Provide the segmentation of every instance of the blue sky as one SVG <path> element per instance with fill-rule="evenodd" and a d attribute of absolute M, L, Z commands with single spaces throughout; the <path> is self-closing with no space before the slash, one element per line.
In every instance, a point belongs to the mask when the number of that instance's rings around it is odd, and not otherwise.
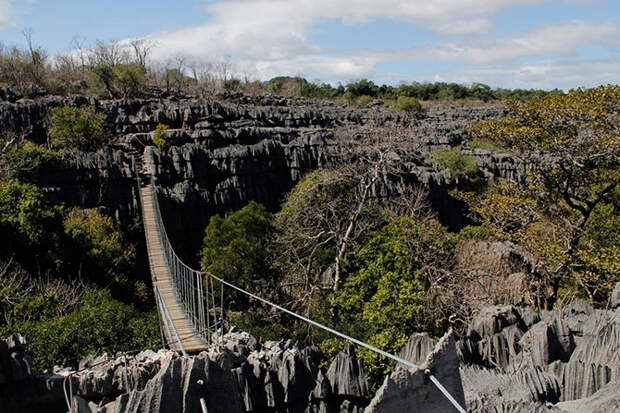
<path fill-rule="evenodd" d="M 369 78 L 381 83 L 420 81 L 455 81 L 461 83 L 483 82 L 496 87 L 545 88 L 568 88 L 620 82 L 620 0 L 259 0 L 177 0 L 173 2 L 137 0 L 53 0 L 0 0 L 0 41 L 5 44 L 24 45 L 22 31 L 26 28 L 34 28 L 34 42 L 54 54 L 70 51 L 72 38 L 77 36 L 87 45 L 97 40 L 116 41 L 144 37 L 156 45 L 151 54 L 151 63 L 165 63 L 182 56 L 187 65 L 201 66 L 229 59 L 236 74 L 251 78 L 266 79 L 278 75 L 300 75 L 312 80 L 335 82 Z"/>

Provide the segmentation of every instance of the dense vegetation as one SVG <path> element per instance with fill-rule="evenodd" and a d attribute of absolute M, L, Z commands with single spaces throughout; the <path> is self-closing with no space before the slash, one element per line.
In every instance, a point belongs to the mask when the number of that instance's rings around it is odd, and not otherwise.
<path fill-rule="evenodd" d="M 3 241 L 0 246 L 0 338 L 18 332 L 25 336 L 36 368 L 49 369 L 56 364 L 76 364 L 79 359 L 94 352 L 143 349 L 156 346 L 159 340 L 158 321 L 146 283 L 145 270 L 136 266 L 136 240 L 142 239 L 139 229 L 125 228 L 121 231 L 111 218 L 96 211 L 50 204 L 38 184 L 46 169 L 61 161 L 62 153 L 69 150 L 94 150 L 102 145 L 105 137 L 101 116 L 90 107 L 53 109 L 50 115 L 50 138 L 49 147 L 21 140 L 20 136 L 6 136 L 2 141 L 0 159 L 0 237 Z"/>

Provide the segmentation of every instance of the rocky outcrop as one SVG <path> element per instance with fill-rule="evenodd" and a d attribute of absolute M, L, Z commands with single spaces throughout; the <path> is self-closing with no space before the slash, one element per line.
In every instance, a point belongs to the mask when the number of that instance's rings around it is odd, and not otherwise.
<path fill-rule="evenodd" d="M 470 411 L 603 411 L 615 407 L 620 396 L 617 385 L 620 375 L 620 310 L 594 310 L 584 302 L 576 301 L 562 309 L 533 316 L 531 310 L 509 306 L 493 307 L 482 310 L 469 327 L 467 335 L 457 343 L 460 358 L 467 365 L 461 371 L 466 397 Z M 594 408 L 588 409 L 585 400 L 591 400 Z"/>
<path fill-rule="evenodd" d="M 427 356 L 423 364 L 417 369 L 406 368 L 399 364 L 395 371 L 386 377 L 384 382 L 377 392 L 364 412 L 368 413 L 391 412 L 401 412 L 410 410 L 414 405 L 425 412 L 453 412 L 458 411 L 436 386 L 430 383 L 426 371 L 430 371 L 454 398 L 460 406 L 466 405 L 459 370 L 459 363 L 453 335 L 451 331 L 442 338 Z"/>
<path fill-rule="evenodd" d="M 414 370 L 399 363 L 374 395 L 370 393 L 362 361 L 356 357 L 354 346 L 347 346 L 336 356 L 327 369 L 321 367 L 322 355 L 316 346 L 301 346 L 290 341 L 260 341 L 246 333 L 232 331 L 214 340 L 208 351 L 188 357 L 166 350 L 85 358 L 76 369 L 55 369 L 52 375 L 32 372 L 24 347 L 24 340 L 18 334 L 0 342 L 0 405 L 8 412 L 33 411 L 66 412 L 65 392 L 73 395 L 72 411 L 81 413 L 170 412 L 200 412 L 201 399 L 206 403 L 210 412 L 279 412 L 289 413 L 376 412 L 388 413 L 405 411 L 413 405 L 430 412 L 454 411 L 450 403 L 428 378 L 427 369 L 459 403 L 471 412 L 610 412 L 618 409 L 620 372 L 620 310 L 595 310 L 578 300 L 562 309 L 538 315 L 530 309 L 511 306 L 496 306 L 483 309 L 472 322 L 465 337 L 456 341 L 450 331 L 437 342 L 426 334 L 413 333 L 399 355 L 421 367 Z"/>

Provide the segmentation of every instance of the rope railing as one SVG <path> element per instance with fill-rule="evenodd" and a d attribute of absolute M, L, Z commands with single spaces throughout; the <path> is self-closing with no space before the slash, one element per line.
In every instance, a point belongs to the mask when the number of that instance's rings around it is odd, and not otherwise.
<path fill-rule="evenodd" d="M 169 240 L 162 219 L 154 183 L 151 180 L 150 187 L 157 228 L 161 238 L 167 263 L 175 285 L 177 295 L 194 327 L 199 334 L 209 342 L 211 337 L 211 329 L 217 334 L 219 325 L 219 332 L 223 336 L 224 314 L 224 285 L 262 303 L 355 344 L 368 349 L 413 369 L 421 369 L 421 366 L 401 357 L 397 356 L 308 318 L 298 314 L 279 305 L 269 301 L 208 272 L 194 270 L 185 264 L 176 254 Z M 429 369 L 425 369 L 424 373 L 429 379 L 454 407 L 459 413 L 466 413 L 465 409 L 460 405 Z M 220 298 L 219 319 L 216 303 L 213 281 L 217 281 L 220 285 Z"/>
<path fill-rule="evenodd" d="M 156 227 L 160 237 L 166 261 L 176 292 L 177 297 L 182 306 L 185 313 L 196 333 L 204 339 L 207 343 L 211 341 L 211 337 L 223 328 L 224 313 L 223 308 L 223 289 L 220 288 L 220 298 L 216 297 L 212 277 L 205 276 L 204 272 L 195 270 L 184 263 L 178 256 L 172 247 L 165 228 L 161 214 L 156 190 L 153 182 L 150 182 L 150 190 Z M 220 300 L 220 306 L 216 305 Z"/>

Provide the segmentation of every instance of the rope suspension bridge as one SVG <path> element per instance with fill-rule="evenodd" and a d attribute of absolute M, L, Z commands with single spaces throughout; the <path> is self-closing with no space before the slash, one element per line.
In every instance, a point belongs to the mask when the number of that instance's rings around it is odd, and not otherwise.
<path fill-rule="evenodd" d="M 163 345 L 186 356 L 190 353 L 197 353 L 208 348 L 211 344 L 224 334 L 225 313 L 224 308 L 224 287 L 237 291 L 278 310 L 353 343 L 375 352 L 413 369 L 421 369 L 421 366 L 377 348 L 262 298 L 210 273 L 192 269 L 179 258 L 172 247 L 166 232 L 159 206 L 156 188 L 152 178 L 146 183 L 139 179 L 141 207 L 152 281 L 159 314 Z M 459 413 L 467 412 L 453 397 L 431 372 L 428 368 L 425 373 L 428 378 L 450 402 Z M 208 411 L 203 399 L 201 403 L 203 412 Z"/>

